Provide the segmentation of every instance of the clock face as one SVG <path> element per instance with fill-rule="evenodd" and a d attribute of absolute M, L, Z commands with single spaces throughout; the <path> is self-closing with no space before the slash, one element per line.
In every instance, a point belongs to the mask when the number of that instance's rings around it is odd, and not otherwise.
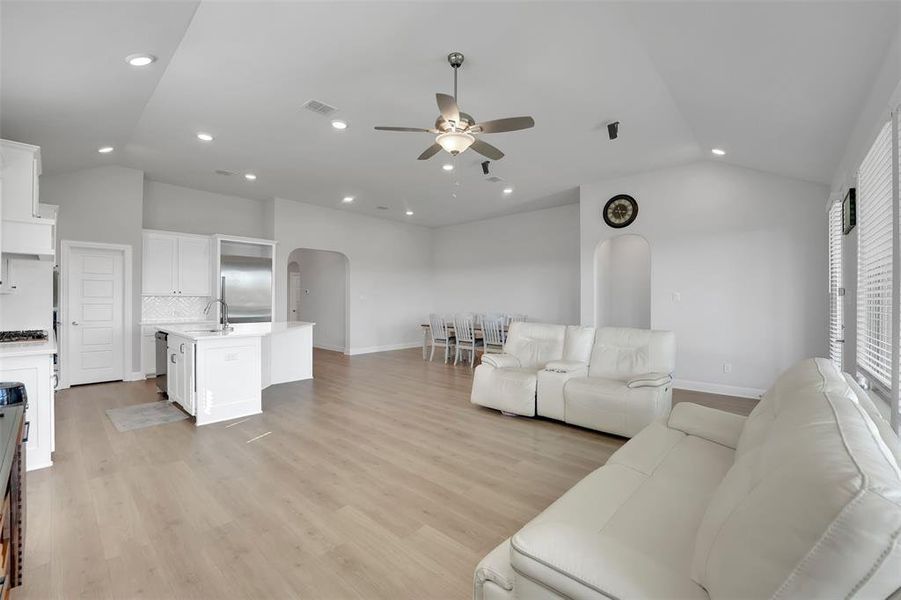
<path fill-rule="evenodd" d="M 638 210 L 638 205 L 634 198 L 628 195 L 622 194 L 612 197 L 605 205 L 602 212 L 602 217 L 607 225 L 614 228 L 622 228 L 631 224 L 637 216 Z"/>

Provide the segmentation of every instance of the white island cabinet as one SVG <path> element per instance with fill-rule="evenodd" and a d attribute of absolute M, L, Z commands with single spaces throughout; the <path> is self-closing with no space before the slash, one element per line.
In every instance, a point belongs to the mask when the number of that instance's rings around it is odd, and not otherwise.
<path fill-rule="evenodd" d="M 167 391 L 170 399 L 194 417 L 197 426 L 253 415 L 262 412 L 262 389 L 271 383 L 293 381 L 312 378 L 312 323 L 293 322 L 289 323 L 262 323 L 236 324 L 231 332 L 221 333 L 193 325 L 166 325 L 158 328 L 168 334 L 167 349 Z M 275 361 L 272 356 L 273 349 L 277 356 Z"/>

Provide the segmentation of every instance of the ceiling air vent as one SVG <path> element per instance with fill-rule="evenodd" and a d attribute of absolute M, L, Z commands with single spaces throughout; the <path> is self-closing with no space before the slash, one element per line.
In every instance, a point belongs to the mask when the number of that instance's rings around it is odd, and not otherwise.
<path fill-rule="evenodd" d="M 337 108 L 319 101 L 310 99 L 302 107 L 322 116 L 328 116 L 335 112 Z"/>
<path fill-rule="evenodd" d="M 388 210 L 388 207 L 386 206 L 376 206 L 377 210 Z"/>
<path fill-rule="evenodd" d="M 231 176 L 236 174 L 236 172 L 222 169 L 218 169 L 214 171 L 216 174 L 224 176 Z"/>
<path fill-rule="evenodd" d="M 504 180 L 503 179 L 497 176 L 493 176 L 486 178 L 486 180 L 487 181 L 494 183 L 502 182 Z"/>

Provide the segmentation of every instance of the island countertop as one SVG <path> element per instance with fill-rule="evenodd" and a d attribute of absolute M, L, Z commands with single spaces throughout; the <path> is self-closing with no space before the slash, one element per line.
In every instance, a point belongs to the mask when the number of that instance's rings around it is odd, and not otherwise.
<path fill-rule="evenodd" d="M 297 329 L 314 327 L 315 323 L 302 321 L 277 321 L 275 322 L 253 323 L 239 323 L 231 325 L 235 330 L 226 333 L 224 332 L 210 331 L 211 327 L 206 327 L 195 324 L 162 324 L 156 328 L 166 333 L 183 337 L 193 340 L 250 337 L 263 337 L 286 332 Z"/>

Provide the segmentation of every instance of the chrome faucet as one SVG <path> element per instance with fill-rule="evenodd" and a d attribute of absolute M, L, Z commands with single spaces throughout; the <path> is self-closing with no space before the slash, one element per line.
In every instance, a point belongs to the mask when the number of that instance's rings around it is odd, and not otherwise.
<path fill-rule="evenodd" d="M 223 299 L 212 299 L 206 306 L 203 311 L 204 315 L 207 315 L 212 306 L 218 303 L 222 305 L 221 326 L 221 331 L 229 332 L 233 329 L 229 324 L 228 319 L 228 305 Z"/>

